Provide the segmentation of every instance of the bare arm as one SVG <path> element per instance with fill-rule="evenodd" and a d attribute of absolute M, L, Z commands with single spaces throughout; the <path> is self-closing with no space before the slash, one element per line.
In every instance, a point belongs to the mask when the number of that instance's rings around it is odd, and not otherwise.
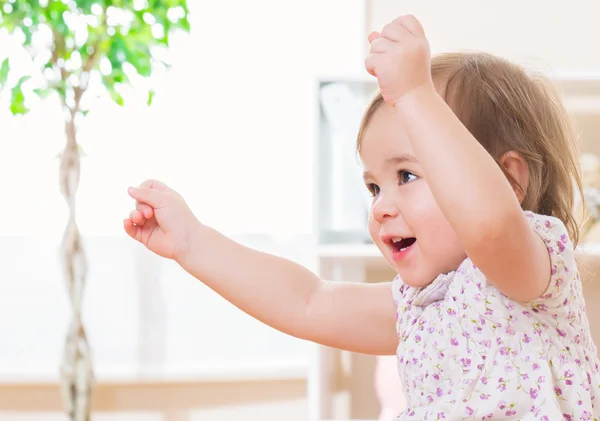
<path fill-rule="evenodd" d="M 390 355 L 395 353 L 397 342 L 395 327 L 395 311 L 390 283 L 363 284 L 323 281 L 306 268 L 289 260 L 246 247 L 203 225 L 199 231 L 191 234 L 188 253 L 179 260 L 180 265 L 188 272 L 247 314 L 276 329 L 290 335 L 340 349 L 369 354 Z"/>
<path fill-rule="evenodd" d="M 539 297 L 547 287 L 550 277 L 550 268 L 548 252 L 543 242 L 530 226 L 507 179 L 494 160 L 464 126 L 448 106 L 432 87 L 421 87 L 396 103 L 397 114 L 406 131 L 438 204 L 463 244 L 469 257 L 501 292 L 518 301 L 528 301 Z"/>

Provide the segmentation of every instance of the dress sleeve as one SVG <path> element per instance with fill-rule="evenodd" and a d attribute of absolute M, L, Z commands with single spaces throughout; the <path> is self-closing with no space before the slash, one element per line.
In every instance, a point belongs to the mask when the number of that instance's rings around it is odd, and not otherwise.
<path fill-rule="evenodd" d="M 554 217 L 542 215 L 527 211 L 525 214 L 532 228 L 543 240 L 549 253 L 551 268 L 551 277 L 546 291 L 538 298 L 529 304 L 534 312 L 546 312 L 550 310 L 557 310 L 568 307 L 570 297 L 577 295 L 576 290 L 579 286 L 579 275 L 574 256 L 574 247 L 569 237 L 568 232 L 563 222 Z"/>

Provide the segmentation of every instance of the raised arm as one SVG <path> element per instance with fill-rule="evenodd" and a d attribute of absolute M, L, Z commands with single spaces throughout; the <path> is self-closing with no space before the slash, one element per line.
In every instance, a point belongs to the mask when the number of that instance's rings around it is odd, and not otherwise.
<path fill-rule="evenodd" d="M 511 185 L 492 157 L 470 133 L 437 92 L 431 79 L 429 47 L 422 27 L 413 16 L 404 16 L 386 26 L 379 37 L 372 35 L 372 54 L 367 60 L 368 71 L 377 76 L 384 98 L 396 109 L 399 129 L 406 131 L 429 186 L 440 208 L 452 226 L 472 261 L 502 293 L 517 301 L 530 301 L 540 296 L 547 288 L 550 278 L 550 268 L 548 251 L 542 240 L 530 226 Z"/>
<path fill-rule="evenodd" d="M 191 235 L 189 250 L 180 260 L 180 266 L 244 312 L 278 330 L 290 335 L 332 347 L 366 354 L 391 355 L 395 353 L 397 342 L 395 327 L 395 311 L 390 283 L 366 284 L 343 282 L 322 281 L 313 273 L 295 262 L 246 247 L 205 226 L 199 226 L 197 232 Z"/>

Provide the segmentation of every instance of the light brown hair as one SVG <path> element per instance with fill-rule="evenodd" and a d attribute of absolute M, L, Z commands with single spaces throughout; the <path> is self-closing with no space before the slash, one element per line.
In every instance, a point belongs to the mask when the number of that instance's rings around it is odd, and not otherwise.
<path fill-rule="evenodd" d="M 499 159 L 505 152 L 514 151 L 521 155 L 527 163 L 529 171 L 529 183 L 522 187 L 500 166 L 509 180 L 523 194 L 522 209 L 556 217 L 564 223 L 574 244 L 579 241 L 579 224 L 574 214 L 575 190 L 583 197 L 578 159 L 577 142 L 569 117 L 551 83 L 543 75 L 527 73 L 522 67 L 487 53 L 448 53 L 432 57 L 431 70 L 433 81 L 441 95 L 465 126 L 499 164 Z M 357 140 L 357 149 L 360 154 L 360 146 L 364 131 L 374 113 L 384 102 L 381 94 L 377 94 L 369 105 L 363 116 Z"/>

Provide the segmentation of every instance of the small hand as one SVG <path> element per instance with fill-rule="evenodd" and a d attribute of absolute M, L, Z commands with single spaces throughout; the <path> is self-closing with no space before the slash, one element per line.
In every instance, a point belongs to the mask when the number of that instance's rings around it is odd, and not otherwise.
<path fill-rule="evenodd" d="M 201 225 L 183 199 L 178 193 L 159 181 L 153 180 L 146 180 L 138 188 L 130 187 L 128 191 L 129 195 L 136 200 L 135 209 L 131 211 L 129 217 L 123 221 L 125 231 L 131 237 L 144 245 L 150 250 L 163 257 L 174 259 L 179 261 L 189 248 L 190 236 L 197 232 L 196 228 Z"/>
<path fill-rule="evenodd" d="M 368 72 L 377 78 L 381 93 L 385 101 L 393 107 L 403 97 L 422 86 L 433 87 L 430 64 L 430 48 L 422 27 L 414 16 L 408 15 L 396 19 L 384 27 L 381 33 L 373 32 L 369 35 L 370 52 L 365 61 L 365 66 Z"/>

